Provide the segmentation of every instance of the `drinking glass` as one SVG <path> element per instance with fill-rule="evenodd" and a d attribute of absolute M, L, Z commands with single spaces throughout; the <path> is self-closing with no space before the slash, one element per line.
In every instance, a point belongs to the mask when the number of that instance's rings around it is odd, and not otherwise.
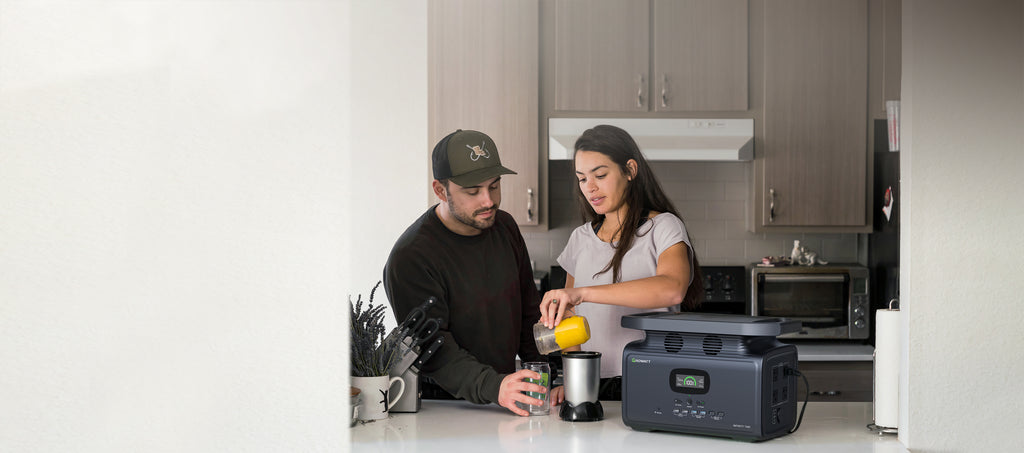
<path fill-rule="evenodd" d="M 530 415 L 547 415 L 550 411 L 550 403 L 548 396 L 550 389 L 550 365 L 546 362 L 525 362 L 522 367 L 536 372 L 541 375 L 541 379 L 534 379 L 528 378 L 524 381 L 534 383 L 546 387 L 548 392 L 544 393 L 534 392 L 523 392 L 524 394 L 542 401 L 541 405 L 529 405 L 517 402 L 517 406 L 528 411 Z"/>

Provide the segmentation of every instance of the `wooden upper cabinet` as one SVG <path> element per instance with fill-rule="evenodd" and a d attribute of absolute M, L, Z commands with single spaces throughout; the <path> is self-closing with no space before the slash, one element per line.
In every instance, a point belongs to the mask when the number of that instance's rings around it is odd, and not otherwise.
<path fill-rule="evenodd" d="M 744 111 L 748 109 L 748 0 L 654 0 L 653 29 L 653 81 L 655 88 L 652 94 L 653 110 L 669 112 L 684 111 Z"/>
<path fill-rule="evenodd" d="M 862 227 L 868 224 L 866 211 L 867 183 L 867 148 L 868 4 L 866 0 L 774 0 L 764 10 L 764 144 L 760 151 L 763 158 L 763 173 L 755 172 L 760 196 L 756 217 L 762 227 L 782 226 L 815 227 Z"/>
<path fill-rule="evenodd" d="M 662 0 L 642 1 L 602 0 L 555 0 L 554 36 L 555 56 L 555 111 L 613 112 L 744 111 L 748 109 L 748 0 Z"/>
<path fill-rule="evenodd" d="M 538 0 L 431 0 L 429 4 L 428 29 L 428 134 L 431 147 L 446 135 L 458 129 L 478 130 L 490 136 L 498 148 L 503 165 L 518 174 L 503 176 L 501 184 L 501 209 L 511 213 L 520 225 L 538 225 L 541 196 L 539 189 L 539 6 Z"/>
<path fill-rule="evenodd" d="M 601 0 L 555 0 L 555 110 L 642 112 L 648 111 L 649 73 L 649 3 L 644 1 Z"/>

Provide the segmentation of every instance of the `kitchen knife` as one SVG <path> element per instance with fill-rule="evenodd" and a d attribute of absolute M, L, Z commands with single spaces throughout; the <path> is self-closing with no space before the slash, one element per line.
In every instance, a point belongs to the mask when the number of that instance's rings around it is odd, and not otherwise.
<path fill-rule="evenodd" d="M 407 334 L 397 346 L 397 351 L 398 359 L 389 370 L 389 375 L 394 376 L 398 376 L 405 372 L 429 345 L 423 344 L 436 334 L 440 326 L 440 318 L 432 318 L 426 320 L 414 331 Z"/>
<path fill-rule="evenodd" d="M 425 349 L 414 362 L 410 368 L 415 372 L 418 373 L 425 362 L 431 358 L 434 354 L 444 343 L 444 336 L 440 336 L 428 346 Z"/>
<path fill-rule="evenodd" d="M 428 310 L 438 302 L 435 297 L 432 296 L 411 311 L 402 323 L 392 330 L 382 343 L 382 345 L 391 344 L 401 341 L 412 332 L 420 328 L 426 316 Z"/>
<path fill-rule="evenodd" d="M 418 348 L 415 348 L 404 343 L 399 343 L 397 351 L 398 359 L 394 362 L 389 370 L 389 376 L 400 376 L 405 373 L 419 356 Z"/>
<path fill-rule="evenodd" d="M 440 327 L 440 318 L 432 318 L 426 320 L 419 326 L 408 334 L 403 340 L 403 342 L 410 347 L 419 347 L 432 338 L 438 331 Z"/>

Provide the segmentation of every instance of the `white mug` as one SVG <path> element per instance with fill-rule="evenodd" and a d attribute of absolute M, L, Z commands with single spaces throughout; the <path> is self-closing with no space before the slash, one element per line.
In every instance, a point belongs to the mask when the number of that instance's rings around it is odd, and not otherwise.
<path fill-rule="evenodd" d="M 386 418 L 389 410 L 401 397 L 405 389 L 405 382 L 399 377 L 391 377 L 384 375 L 371 377 L 351 377 L 351 385 L 360 389 L 361 402 L 357 417 L 360 420 L 374 420 Z M 400 384 L 397 394 L 391 394 L 390 389 L 396 381 Z"/>

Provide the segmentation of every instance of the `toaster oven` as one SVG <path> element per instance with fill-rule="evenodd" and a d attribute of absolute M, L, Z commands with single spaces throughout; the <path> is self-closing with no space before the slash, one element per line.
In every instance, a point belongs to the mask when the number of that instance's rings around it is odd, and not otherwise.
<path fill-rule="evenodd" d="M 869 271 L 865 266 L 855 265 L 831 264 L 819 266 L 754 267 L 751 272 L 751 315 L 787 318 L 800 321 L 803 326 L 799 332 L 780 335 L 780 338 L 797 339 L 868 339 L 870 334 L 869 297 Z"/>

